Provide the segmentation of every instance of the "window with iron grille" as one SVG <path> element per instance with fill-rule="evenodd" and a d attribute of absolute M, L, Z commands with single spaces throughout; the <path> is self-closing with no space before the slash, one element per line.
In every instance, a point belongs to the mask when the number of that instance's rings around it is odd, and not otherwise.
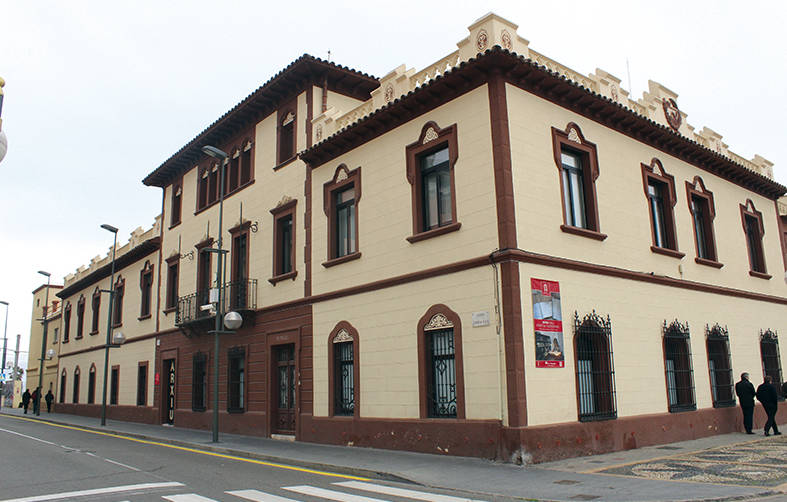
<path fill-rule="evenodd" d="M 76 405 L 79 401 L 79 393 L 80 375 L 81 375 L 79 367 L 76 367 L 74 374 L 73 390 L 72 395 L 72 402 Z"/>
<path fill-rule="evenodd" d="M 581 319 L 576 311 L 574 321 L 576 362 L 579 421 L 609 420 L 617 418 L 615 381 L 611 331 L 611 322 L 609 316 L 605 319 L 599 316 L 594 311 Z"/>
<path fill-rule="evenodd" d="M 232 348 L 228 354 L 228 412 L 243 412 L 245 405 L 244 399 L 245 395 L 245 348 Z"/>
<path fill-rule="evenodd" d="M 147 383 L 148 365 L 147 361 L 145 362 L 140 362 L 138 365 L 137 394 L 136 402 L 137 406 L 146 406 L 147 402 Z"/>
<path fill-rule="evenodd" d="M 665 320 L 663 327 L 663 344 L 669 412 L 696 410 L 695 392 L 693 378 L 693 368 L 690 344 L 689 324 L 683 324 L 676 320 L 668 325 Z"/>
<path fill-rule="evenodd" d="M 96 372 L 95 367 L 91 367 L 89 371 L 88 390 L 87 404 L 95 404 L 95 394 L 96 376 Z"/>
<path fill-rule="evenodd" d="M 452 328 L 426 331 L 428 359 L 428 412 L 430 417 L 437 418 L 455 418 L 457 414 L 456 387 L 455 356 L 454 334 Z"/>
<path fill-rule="evenodd" d="M 110 397 L 109 405 L 118 405 L 119 381 L 119 366 L 115 366 L 111 368 Z"/>
<path fill-rule="evenodd" d="M 706 338 L 709 370 L 713 407 L 724 407 L 735 406 L 734 384 L 730 357 L 728 329 L 716 324 L 712 327 L 706 325 Z"/>
<path fill-rule="evenodd" d="M 207 395 L 207 355 L 198 351 L 193 357 L 192 388 L 192 407 L 193 411 L 206 411 Z"/>
<path fill-rule="evenodd" d="M 764 332 L 760 331 L 760 347 L 763 373 L 763 377 L 767 376 L 771 376 L 773 385 L 776 387 L 778 396 L 782 400 L 785 398 L 782 387 L 782 374 L 777 333 L 769 329 Z"/>
<path fill-rule="evenodd" d="M 66 396 L 66 392 L 67 374 L 65 368 L 61 372 L 60 387 L 60 392 L 59 403 L 65 403 Z"/>
<path fill-rule="evenodd" d="M 353 416 L 355 407 L 354 396 L 354 362 L 353 341 L 339 342 L 334 341 L 333 347 L 334 353 L 334 369 L 335 373 L 334 378 L 335 390 L 334 415 Z"/>

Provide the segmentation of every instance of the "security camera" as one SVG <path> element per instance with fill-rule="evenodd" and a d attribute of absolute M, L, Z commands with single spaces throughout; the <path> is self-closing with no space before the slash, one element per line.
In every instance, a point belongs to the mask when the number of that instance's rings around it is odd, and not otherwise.
<path fill-rule="evenodd" d="M 212 315 L 213 314 L 215 314 L 215 306 L 212 304 L 208 304 L 200 306 L 200 310 L 204 312 L 208 312 Z"/>

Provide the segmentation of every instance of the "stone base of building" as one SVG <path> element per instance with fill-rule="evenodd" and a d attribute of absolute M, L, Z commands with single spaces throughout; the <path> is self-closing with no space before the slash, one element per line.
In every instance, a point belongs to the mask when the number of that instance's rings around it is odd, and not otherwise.
<path fill-rule="evenodd" d="M 115 420 L 155 424 L 159 413 L 157 408 L 140 406 L 112 405 L 108 405 L 106 409 L 106 415 L 108 420 Z M 53 412 L 60 413 L 65 413 L 91 417 L 100 418 L 101 414 L 101 404 L 79 404 L 53 403 Z M 42 411 L 44 414 L 45 406 Z"/>

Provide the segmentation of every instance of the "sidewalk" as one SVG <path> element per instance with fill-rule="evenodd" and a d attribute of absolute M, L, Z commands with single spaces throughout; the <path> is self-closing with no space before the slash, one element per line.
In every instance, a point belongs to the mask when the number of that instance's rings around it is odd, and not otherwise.
<path fill-rule="evenodd" d="M 285 441 L 221 433 L 219 443 L 211 443 L 211 431 L 107 420 L 107 427 L 101 427 L 97 418 L 55 413 L 42 413 L 38 419 L 56 423 L 279 463 L 375 478 L 416 483 L 428 487 L 458 490 L 474 494 L 474 498 L 493 500 L 495 496 L 518 497 L 529 500 L 556 501 L 598 500 L 618 502 L 657 501 L 743 500 L 787 492 L 787 441 L 784 436 L 768 437 L 731 434 L 678 443 L 522 467 L 479 459 Z M 21 409 L 5 408 L 0 409 L 0 422 L 9 420 L 2 415 L 22 416 L 36 420 L 34 415 L 23 415 Z M 746 465 L 755 466 L 747 472 Z"/>

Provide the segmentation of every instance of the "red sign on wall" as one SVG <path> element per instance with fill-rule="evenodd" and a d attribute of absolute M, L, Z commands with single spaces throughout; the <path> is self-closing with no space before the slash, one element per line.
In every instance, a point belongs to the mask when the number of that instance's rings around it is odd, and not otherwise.
<path fill-rule="evenodd" d="M 160 381 L 160 374 L 157 372 L 156 371 L 154 378 L 154 385 L 159 385 Z"/>
<path fill-rule="evenodd" d="M 564 368 L 564 363 L 562 317 L 560 291 L 558 282 L 531 278 L 531 287 L 535 338 L 536 368 Z"/>

